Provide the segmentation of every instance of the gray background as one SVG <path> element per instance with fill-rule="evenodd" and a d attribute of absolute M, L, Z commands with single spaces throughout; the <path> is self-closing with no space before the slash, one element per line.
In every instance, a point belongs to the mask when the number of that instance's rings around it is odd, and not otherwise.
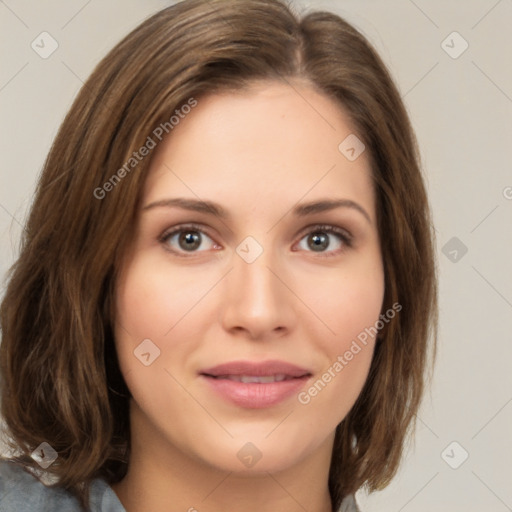
<path fill-rule="evenodd" d="M 340 14 L 362 31 L 374 44 L 395 77 L 411 117 L 419 140 L 435 220 L 440 278 L 440 348 L 433 383 L 418 416 L 417 436 L 406 452 L 402 469 L 389 488 L 368 497 L 362 493 L 357 496 L 365 512 L 486 511 L 512 511 L 512 331 L 512 173 L 511 166 L 512 126 L 512 0 L 435 1 L 430 0 L 296 1 L 297 8 L 325 8 Z M 39 171 L 58 127 L 84 80 L 109 49 L 143 19 L 173 2 L 152 0 L 54 0 L 50 1 L 0 0 L 0 26 L 2 34 L 0 80 L 1 133 L 0 212 L 0 273 L 3 291 L 5 273 L 16 257 L 19 237 Z M 51 34 L 59 46 L 51 56 L 43 60 L 30 46 L 44 30 Z"/>

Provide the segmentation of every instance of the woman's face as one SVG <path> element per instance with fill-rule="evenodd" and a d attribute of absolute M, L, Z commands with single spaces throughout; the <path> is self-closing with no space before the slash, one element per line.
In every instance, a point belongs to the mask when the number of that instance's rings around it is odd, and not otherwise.
<path fill-rule="evenodd" d="M 346 114 L 333 101 L 305 86 L 266 83 L 240 94 L 214 95 L 199 99 L 197 105 L 154 150 L 132 245 L 126 255 L 116 290 L 116 345 L 122 372 L 131 393 L 132 438 L 144 437 L 144 452 L 156 458 L 176 450 L 194 459 L 228 471 L 276 471 L 288 468 L 320 451 L 330 454 L 336 426 L 343 420 L 356 400 L 367 376 L 376 339 L 362 334 L 379 320 L 384 294 L 384 278 L 368 155 L 353 136 L 341 144 L 353 131 Z M 327 202 L 339 202 L 340 206 L 326 208 Z"/>

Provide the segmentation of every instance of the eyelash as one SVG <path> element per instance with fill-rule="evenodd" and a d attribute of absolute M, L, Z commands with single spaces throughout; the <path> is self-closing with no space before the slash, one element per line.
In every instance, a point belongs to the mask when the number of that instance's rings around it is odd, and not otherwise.
<path fill-rule="evenodd" d="M 332 225 L 322 224 L 309 226 L 306 231 L 302 231 L 299 242 L 308 235 L 319 232 L 338 236 L 343 244 L 343 247 L 337 251 L 319 252 L 320 257 L 330 257 L 338 255 L 352 247 L 353 241 L 352 236 L 345 230 Z M 205 235 L 213 241 L 213 238 L 205 231 L 203 227 L 192 223 L 191 224 L 181 225 L 175 227 L 170 230 L 166 231 L 160 236 L 158 240 L 164 247 L 168 251 L 180 257 L 189 257 L 198 252 L 204 251 L 193 251 L 189 253 L 177 251 L 170 248 L 167 242 L 173 236 L 179 233 L 190 231 L 198 232 Z M 315 251 L 307 251 L 313 253 Z"/>

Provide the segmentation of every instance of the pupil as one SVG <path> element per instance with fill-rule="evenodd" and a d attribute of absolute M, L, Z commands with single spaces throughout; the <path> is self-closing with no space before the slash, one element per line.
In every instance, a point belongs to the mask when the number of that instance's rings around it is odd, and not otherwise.
<path fill-rule="evenodd" d="M 320 233 L 313 233 L 310 237 L 310 239 L 313 243 L 313 248 L 316 252 L 319 249 L 325 249 L 328 247 L 329 243 L 328 237 L 324 235 L 326 234 Z"/>
<path fill-rule="evenodd" d="M 200 236 L 198 232 L 192 231 L 188 231 L 190 232 L 185 232 L 181 234 L 179 240 L 181 247 L 187 250 L 193 250 L 197 248 L 200 244 Z"/>

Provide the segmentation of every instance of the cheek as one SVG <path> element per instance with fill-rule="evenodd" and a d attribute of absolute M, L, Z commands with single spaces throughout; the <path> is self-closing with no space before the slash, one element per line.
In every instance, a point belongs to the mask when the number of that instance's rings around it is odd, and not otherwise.
<path fill-rule="evenodd" d="M 310 323 L 310 334 L 317 342 L 317 346 L 325 356 L 323 365 L 316 377 L 298 398 L 300 403 L 304 405 L 308 404 L 331 417 L 333 424 L 337 423 L 344 417 L 355 402 L 365 383 L 372 360 L 384 294 L 384 276 L 382 266 L 378 263 L 373 265 L 361 265 L 360 270 L 353 264 L 347 272 L 341 270 L 335 280 L 332 276 L 317 280 L 314 287 L 303 287 L 301 293 L 307 303 L 312 304 L 318 320 Z"/>
<path fill-rule="evenodd" d="M 168 386 L 169 375 L 164 370 L 179 367 L 184 370 L 189 364 L 189 355 L 195 351 L 201 342 L 205 321 L 198 306 L 205 294 L 215 283 L 214 277 L 205 272 L 200 279 L 198 272 L 185 271 L 170 267 L 165 261 L 159 260 L 147 256 L 133 259 L 121 275 L 116 292 L 116 314 L 115 343 L 120 365 L 127 383 L 134 393 L 150 381 L 153 388 L 161 377 Z M 141 355 L 149 353 L 145 360 Z M 145 366 L 145 362 L 151 363 Z"/>
<path fill-rule="evenodd" d="M 182 272 L 152 258 L 140 259 L 133 260 L 117 291 L 117 312 L 120 325 L 127 331 L 135 336 L 161 339 L 167 336 L 205 292 L 205 283 L 189 272 Z"/>
<path fill-rule="evenodd" d="M 151 410 L 160 399 L 163 404 L 175 400 L 178 387 L 166 370 L 171 367 L 170 361 L 174 359 L 181 361 L 185 356 L 180 352 L 189 340 L 185 338 L 178 340 L 174 338 L 171 351 L 168 344 L 174 333 L 173 327 L 186 312 L 183 290 L 183 285 L 177 272 L 172 273 L 148 258 L 140 258 L 134 257 L 121 275 L 116 290 L 116 312 L 115 343 L 120 367 L 127 385 L 136 403 L 144 410 Z"/>
<path fill-rule="evenodd" d="M 316 317 L 318 321 L 311 323 L 311 327 L 318 326 L 318 334 L 323 333 L 324 347 L 329 354 L 335 354 L 348 349 L 352 340 L 363 333 L 378 321 L 382 306 L 384 295 L 384 274 L 379 259 L 374 259 L 372 265 L 363 261 L 341 267 L 339 271 L 327 273 L 298 284 L 299 293 Z"/>
<path fill-rule="evenodd" d="M 120 279 L 116 291 L 116 313 L 115 342 L 120 365 L 126 380 L 133 393 L 137 388 L 129 383 L 139 375 L 144 374 L 153 381 L 157 373 L 155 370 L 166 356 L 166 351 L 161 341 L 164 334 L 170 329 L 174 323 L 170 313 L 176 310 L 178 300 L 175 293 L 165 293 L 166 287 L 158 272 L 152 271 L 151 266 L 141 259 L 134 258 Z M 145 367 L 144 362 L 152 364 Z"/>

